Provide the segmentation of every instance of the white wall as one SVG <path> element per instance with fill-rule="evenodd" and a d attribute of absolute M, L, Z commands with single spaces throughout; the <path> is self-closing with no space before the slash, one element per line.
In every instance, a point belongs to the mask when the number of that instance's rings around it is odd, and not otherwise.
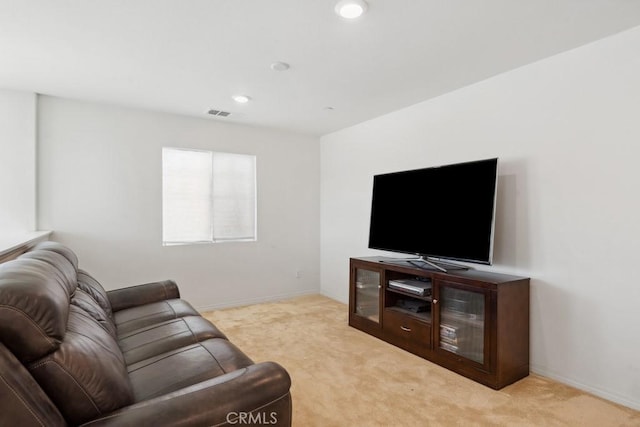
<path fill-rule="evenodd" d="M 7 90 L 0 90 L 0 233 L 4 236 L 8 234 L 15 235 L 35 230 L 36 172 L 36 95 L 32 93 Z"/>
<path fill-rule="evenodd" d="M 499 156 L 500 166 L 495 263 L 491 270 L 531 276 L 531 361 L 533 370 L 640 410 L 640 271 L 637 267 L 640 253 L 640 27 L 514 71 L 321 138 L 321 292 L 346 303 L 348 296 L 348 257 L 378 253 L 367 249 L 372 174 Z M 425 190 L 421 197 L 426 203 L 436 195 Z M 419 201 L 409 201 L 407 209 Z"/>
<path fill-rule="evenodd" d="M 265 129 L 234 125 L 211 120 L 148 112 L 44 96 L 40 97 L 38 113 L 39 145 L 39 225 L 54 232 L 52 239 L 69 245 L 79 255 L 80 267 L 90 272 L 108 289 L 144 282 L 170 278 L 177 281 L 185 298 L 201 309 L 255 302 L 319 291 L 319 139 Z M 161 150 L 162 146 L 183 147 L 257 155 L 258 183 L 258 242 L 162 247 Z"/>

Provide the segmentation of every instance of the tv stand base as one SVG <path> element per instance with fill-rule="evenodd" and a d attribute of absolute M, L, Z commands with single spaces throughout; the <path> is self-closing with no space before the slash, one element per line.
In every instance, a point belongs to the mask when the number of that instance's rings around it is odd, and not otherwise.
<path fill-rule="evenodd" d="M 454 270 L 468 270 L 472 268 L 470 267 L 455 263 L 442 261 L 438 259 L 437 260 L 429 257 L 419 256 L 420 257 L 406 258 L 390 258 L 378 261 L 384 263 L 388 263 L 409 264 L 414 267 L 426 270 L 436 270 L 445 273 Z"/>

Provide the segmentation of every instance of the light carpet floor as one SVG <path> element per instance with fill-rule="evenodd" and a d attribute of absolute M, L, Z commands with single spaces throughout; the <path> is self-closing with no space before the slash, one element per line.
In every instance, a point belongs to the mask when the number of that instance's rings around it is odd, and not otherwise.
<path fill-rule="evenodd" d="M 640 426 L 640 412 L 607 401 L 540 376 L 532 375 L 499 391 L 490 389 L 348 326 L 348 306 L 325 297 L 314 295 L 277 302 L 260 304 L 203 313 L 254 361 L 276 361 L 286 368 L 292 379 L 293 425 L 297 427 L 316 426 L 584 426 Z"/>

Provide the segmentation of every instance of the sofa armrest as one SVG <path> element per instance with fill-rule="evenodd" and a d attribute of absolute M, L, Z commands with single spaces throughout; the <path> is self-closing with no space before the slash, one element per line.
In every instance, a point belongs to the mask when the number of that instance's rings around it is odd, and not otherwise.
<path fill-rule="evenodd" d="M 11 351 L 0 342 L 0 426 L 12 425 L 31 426 L 66 426 L 66 422 L 56 407 L 27 370 Z"/>
<path fill-rule="evenodd" d="M 182 389 L 172 393 L 128 406 L 84 424 L 85 427 L 126 426 L 138 427 L 145 426 L 164 426 L 185 427 L 241 424 L 258 425 L 265 424 L 283 426 L 291 426 L 291 397 L 289 392 L 291 381 L 287 372 L 279 365 L 273 362 L 265 362 L 247 367 Z"/>
<path fill-rule="evenodd" d="M 162 301 L 169 299 L 174 299 L 181 298 L 177 284 L 171 280 L 162 281 L 149 283 L 128 287 L 108 291 L 107 293 L 111 306 L 113 312 L 141 305 Z"/>

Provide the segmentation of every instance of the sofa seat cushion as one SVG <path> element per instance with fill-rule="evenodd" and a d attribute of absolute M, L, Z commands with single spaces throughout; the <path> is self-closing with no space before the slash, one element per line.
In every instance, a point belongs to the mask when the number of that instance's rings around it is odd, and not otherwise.
<path fill-rule="evenodd" d="M 173 319 L 122 334 L 118 338 L 118 343 L 123 353 L 127 365 L 173 350 L 209 339 L 216 338 L 226 339 L 225 335 L 206 319 L 200 316 L 187 316 L 177 319 Z"/>
<path fill-rule="evenodd" d="M 118 336 L 122 336 L 127 333 L 165 321 L 186 316 L 199 316 L 199 314 L 187 301 L 180 299 L 170 299 L 129 308 L 114 312 L 114 322 L 117 328 Z"/>
<path fill-rule="evenodd" d="M 226 339 L 216 338 L 181 348 L 129 365 L 128 369 L 135 400 L 139 402 L 179 390 L 185 387 L 252 365 L 253 361 L 246 356 L 234 345 Z"/>

